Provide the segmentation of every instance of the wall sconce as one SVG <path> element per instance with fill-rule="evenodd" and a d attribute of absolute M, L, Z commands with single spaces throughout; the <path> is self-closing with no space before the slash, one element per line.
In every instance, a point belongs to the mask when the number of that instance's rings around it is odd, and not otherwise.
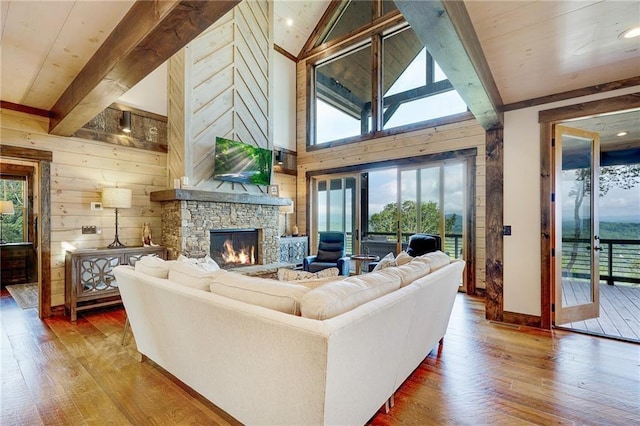
<path fill-rule="evenodd" d="M 280 165 L 284 164 L 283 163 L 284 158 L 284 154 L 282 150 L 278 150 L 280 151 L 276 151 L 276 163 Z"/>
<path fill-rule="evenodd" d="M 123 111 L 123 113 L 120 119 L 119 123 L 121 128 L 123 132 L 127 133 L 131 133 L 131 112 L 129 111 Z"/>
<path fill-rule="evenodd" d="M 102 193 L 102 206 L 109 208 L 115 208 L 115 239 L 107 248 L 118 248 L 125 247 L 125 245 L 119 241 L 118 230 L 118 217 L 119 209 L 131 207 L 132 199 L 132 190 L 123 188 L 103 188 Z"/>

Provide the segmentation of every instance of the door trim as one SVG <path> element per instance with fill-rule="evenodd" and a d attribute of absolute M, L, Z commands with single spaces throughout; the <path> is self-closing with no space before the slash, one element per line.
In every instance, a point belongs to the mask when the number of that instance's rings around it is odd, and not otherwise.
<path fill-rule="evenodd" d="M 51 223 L 50 219 L 51 203 L 51 172 L 52 152 L 42 150 L 6 145 L 3 143 L 0 147 L 0 157 L 19 159 L 33 161 L 38 163 L 39 181 L 39 194 L 40 198 L 38 219 L 39 249 L 39 280 L 38 315 L 41 319 L 51 316 Z"/>
<path fill-rule="evenodd" d="M 563 120 L 605 113 L 621 111 L 628 109 L 640 108 L 640 92 L 631 94 L 615 96 L 600 100 L 580 103 L 556 108 L 539 111 L 538 116 L 541 127 L 540 148 L 540 193 L 541 221 L 540 225 L 541 243 L 541 329 L 552 329 L 552 310 L 553 296 L 551 287 L 552 267 L 553 262 L 552 253 L 552 227 L 551 220 L 554 207 L 551 198 L 553 188 L 551 159 L 552 155 L 552 125 Z"/>

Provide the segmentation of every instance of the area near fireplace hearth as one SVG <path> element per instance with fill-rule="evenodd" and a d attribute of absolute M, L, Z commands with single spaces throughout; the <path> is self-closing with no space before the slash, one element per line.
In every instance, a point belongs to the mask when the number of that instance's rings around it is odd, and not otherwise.
<path fill-rule="evenodd" d="M 194 258 L 199 258 L 209 255 L 217 262 L 222 261 L 224 268 L 238 266 L 236 263 L 244 263 L 237 260 L 225 266 L 221 253 L 211 253 L 212 235 L 251 230 L 255 235 L 254 264 L 270 264 L 279 262 L 279 206 L 291 205 L 291 200 L 267 195 L 237 194 L 184 189 L 170 189 L 150 193 L 150 200 L 161 203 L 162 209 L 161 217 L 162 221 L 161 243 L 167 247 L 169 259 L 176 259 L 179 254 Z M 246 254 L 242 254 L 243 247 L 234 247 L 234 255 L 251 257 L 251 247 L 244 247 Z"/>

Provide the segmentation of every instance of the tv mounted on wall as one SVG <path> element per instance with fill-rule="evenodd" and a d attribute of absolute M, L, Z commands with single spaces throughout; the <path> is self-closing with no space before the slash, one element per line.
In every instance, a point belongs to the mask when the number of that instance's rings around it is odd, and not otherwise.
<path fill-rule="evenodd" d="M 219 137 L 216 140 L 215 152 L 214 179 L 219 180 L 246 184 L 265 185 L 270 185 L 272 172 L 273 158 L 273 154 L 272 150 L 257 147 L 243 143 Z"/>

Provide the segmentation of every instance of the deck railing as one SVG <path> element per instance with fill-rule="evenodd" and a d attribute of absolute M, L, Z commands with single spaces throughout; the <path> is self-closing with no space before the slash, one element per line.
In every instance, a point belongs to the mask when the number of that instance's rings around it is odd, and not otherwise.
<path fill-rule="evenodd" d="M 388 253 L 392 252 L 397 255 L 396 242 L 395 243 L 396 233 L 370 232 L 367 234 L 371 237 L 382 237 L 384 238 L 369 240 L 364 240 L 361 242 L 362 250 L 368 249 L 369 253 L 382 257 Z M 443 251 L 447 253 L 450 257 L 457 258 L 462 258 L 462 251 L 463 247 L 461 234 L 447 234 L 443 242 Z M 409 237 L 415 233 L 402 233 L 403 240 L 401 249 L 406 250 Z M 350 233 L 346 235 L 348 240 L 347 249 L 352 248 Z"/>
<path fill-rule="evenodd" d="M 640 284 L 640 240 L 612 239 L 601 239 L 598 244 L 601 248 L 599 266 L 601 279 L 612 285 L 616 282 L 624 282 Z M 562 245 L 563 273 L 574 277 L 585 278 L 590 278 L 590 255 L 592 248 L 588 239 L 562 238 Z"/>

